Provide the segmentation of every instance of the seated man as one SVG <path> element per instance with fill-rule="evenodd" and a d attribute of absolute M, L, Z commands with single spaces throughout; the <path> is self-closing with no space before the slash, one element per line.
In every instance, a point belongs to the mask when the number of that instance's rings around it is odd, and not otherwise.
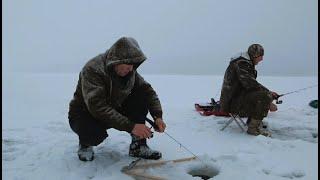
<path fill-rule="evenodd" d="M 123 37 L 118 40 L 110 49 L 87 62 L 80 73 L 78 82 L 74 96 L 70 103 L 68 117 L 71 128 L 79 137 L 79 146 L 78 155 L 80 160 L 85 161 L 89 161 L 93 160 L 94 154 L 92 146 L 96 146 L 102 142 L 108 135 L 106 129 L 113 128 L 130 133 L 132 137 L 132 142 L 129 148 L 129 155 L 135 157 L 139 157 L 147 159 L 157 159 L 161 158 L 161 153 L 150 149 L 146 143 L 146 138 L 150 138 L 152 134 L 151 130 L 145 124 L 146 117 L 149 111 L 155 122 L 158 127 L 157 132 L 164 132 L 166 125 L 162 119 L 162 110 L 160 102 L 156 93 L 149 83 L 144 80 L 136 70 L 146 59 L 136 40 L 132 38 Z"/>
<path fill-rule="evenodd" d="M 277 109 L 276 105 L 272 103 L 273 99 L 277 99 L 279 96 L 277 93 L 270 91 L 265 87 L 256 81 L 257 76 L 257 72 L 254 67 L 261 61 L 263 60 L 264 50 L 262 46 L 258 44 L 252 44 L 245 53 L 241 53 L 235 57 L 231 59 L 230 63 L 225 73 L 224 78 L 223 85 L 221 91 L 220 103 L 221 107 L 221 111 L 236 114 L 242 116 L 248 117 L 248 128 L 247 133 L 256 136 L 260 134 L 267 136 L 271 136 L 271 133 L 260 128 L 263 118 L 267 116 L 269 110 L 272 111 L 276 111 Z"/>

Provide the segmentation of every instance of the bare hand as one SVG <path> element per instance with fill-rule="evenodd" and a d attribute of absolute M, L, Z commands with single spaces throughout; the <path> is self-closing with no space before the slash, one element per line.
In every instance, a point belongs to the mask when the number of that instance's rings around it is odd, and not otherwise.
<path fill-rule="evenodd" d="M 134 129 L 133 127 L 132 134 L 133 134 L 139 137 L 140 138 L 150 138 L 152 134 L 152 133 L 149 127 L 148 127 L 144 124 L 135 124 Z"/>
<path fill-rule="evenodd" d="M 157 124 L 158 129 L 155 129 L 156 131 L 161 133 L 164 132 L 164 131 L 166 127 L 166 125 L 162 119 L 163 118 L 157 118 L 155 121 L 156 126 Z"/>
<path fill-rule="evenodd" d="M 271 96 L 272 94 L 273 99 L 278 99 L 280 96 L 278 93 L 271 91 Z"/>
<path fill-rule="evenodd" d="M 270 110 L 272 112 L 277 111 L 277 105 L 273 103 L 270 103 L 269 111 Z"/>

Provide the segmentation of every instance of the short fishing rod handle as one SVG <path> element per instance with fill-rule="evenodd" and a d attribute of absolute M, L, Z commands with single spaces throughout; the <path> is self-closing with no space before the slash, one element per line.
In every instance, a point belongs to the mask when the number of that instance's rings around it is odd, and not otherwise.
<path fill-rule="evenodd" d="M 156 131 L 158 128 L 158 126 L 151 120 L 147 118 L 145 119 Z M 153 138 L 153 131 L 150 137 L 151 138 Z"/>
<path fill-rule="evenodd" d="M 146 117 L 146 121 L 156 130 L 158 130 L 159 129 L 157 125 L 156 126 L 155 122 L 147 118 Z"/>

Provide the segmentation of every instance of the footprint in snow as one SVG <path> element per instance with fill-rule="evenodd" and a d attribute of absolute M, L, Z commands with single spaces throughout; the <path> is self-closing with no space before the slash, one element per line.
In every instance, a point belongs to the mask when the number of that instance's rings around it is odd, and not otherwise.
<path fill-rule="evenodd" d="M 316 128 L 304 127 L 283 127 L 285 128 L 275 129 L 271 129 L 272 137 L 275 138 L 283 140 L 293 140 L 298 139 L 314 143 L 317 143 L 318 141 L 318 135 L 317 130 Z"/>
<path fill-rule="evenodd" d="M 12 161 L 16 159 L 18 157 L 26 153 L 23 147 L 20 147 L 26 143 L 24 141 L 11 138 L 3 138 L 2 141 L 2 148 L 3 146 L 2 152 L 2 156 L 3 154 L 2 160 L 7 161 Z"/>

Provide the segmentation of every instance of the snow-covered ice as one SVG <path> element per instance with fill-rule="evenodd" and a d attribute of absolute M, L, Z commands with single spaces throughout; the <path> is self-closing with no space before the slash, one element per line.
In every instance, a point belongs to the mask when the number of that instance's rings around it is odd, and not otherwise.
<path fill-rule="evenodd" d="M 265 120 L 273 134 L 272 138 L 260 136 L 254 137 L 242 132 L 234 122 L 223 131 L 219 130 L 229 118 L 211 116 L 207 117 L 201 116 L 194 110 L 194 102 L 208 102 L 212 96 L 218 100 L 223 76 L 193 76 L 171 75 L 144 75 L 145 79 L 150 82 L 159 95 L 164 111 L 164 119 L 167 124 L 167 132 L 199 156 L 202 160 L 216 175 L 211 179 L 220 180 L 236 179 L 241 180 L 284 180 L 289 179 L 306 180 L 317 179 L 318 171 L 318 109 L 314 109 L 307 104 L 312 100 L 318 98 L 318 87 L 295 93 L 282 97 L 283 104 L 278 105 L 278 111 L 270 114 Z M 65 179 L 135 179 L 121 172 L 122 167 L 129 165 L 135 158 L 128 157 L 128 149 L 130 141 L 130 134 L 112 129 L 108 130 L 109 136 L 104 142 L 95 148 L 95 160 L 91 162 L 82 162 L 77 159 L 78 138 L 70 129 L 67 118 L 68 104 L 74 92 L 78 76 L 77 74 L 33 74 L 15 73 L 13 74 L 5 74 L 3 78 L 3 93 L 2 166 L 2 179 L 46 179 L 50 180 Z M 204 166 L 200 161 L 195 160 L 182 163 L 170 163 L 163 166 L 145 169 L 143 171 L 148 174 L 169 179 L 198 179 L 188 174 Z M 261 77 L 257 79 L 268 88 L 281 94 L 316 84 L 319 77 Z M 163 160 L 169 160 L 193 156 L 186 151 L 164 134 L 157 133 L 149 142 L 150 147 L 159 150 L 163 153 Z"/>

